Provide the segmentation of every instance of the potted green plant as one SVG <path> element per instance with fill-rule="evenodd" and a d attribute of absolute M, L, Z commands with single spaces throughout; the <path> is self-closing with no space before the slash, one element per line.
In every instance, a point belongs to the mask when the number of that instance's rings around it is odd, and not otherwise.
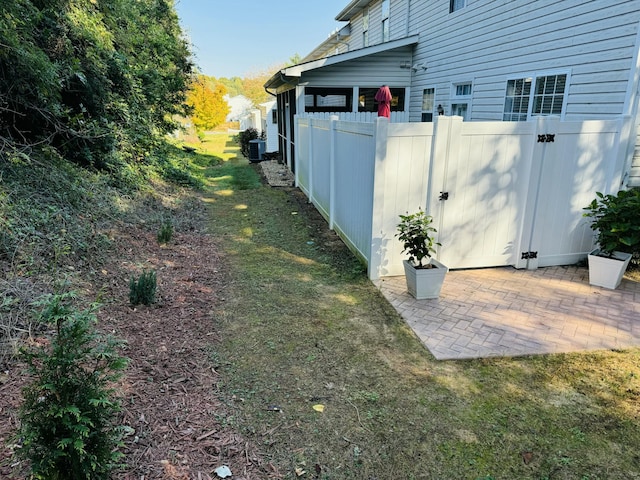
<path fill-rule="evenodd" d="M 436 252 L 435 247 L 442 245 L 435 241 L 434 235 L 438 231 L 432 226 L 433 218 L 425 213 L 421 208 L 417 212 L 400 216 L 400 222 L 397 227 L 398 231 L 397 236 L 403 245 L 403 252 L 408 252 L 408 259 L 403 261 L 408 292 L 417 299 L 438 298 L 448 268 L 431 256 Z"/>
<path fill-rule="evenodd" d="M 596 240 L 598 247 L 588 255 L 589 273 L 589 280 L 590 284 L 611 289 L 617 288 L 632 257 L 640 253 L 640 190 L 636 189 L 622 190 L 615 195 L 597 192 L 596 197 L 585 209 L 584 216 L 592 219 L 591 227 L 596 233 Z"/>

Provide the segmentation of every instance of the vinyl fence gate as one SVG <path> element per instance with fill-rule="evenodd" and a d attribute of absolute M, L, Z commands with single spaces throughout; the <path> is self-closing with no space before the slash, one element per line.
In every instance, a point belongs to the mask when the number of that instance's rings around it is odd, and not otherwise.
<path fill-rule="evenodd" d="M 433 123 L 388 123 L 384 118 L 372 123 L 299 119 L 296 179 L 299 186 L 351 248 L 368 263 L 370 279 L 403 274 L 401 245 L 395 236 L 399 215 L 422 208 L 434 217 L 440 244 L 436 257 L 450 268 L 468 268 L 512 265 L 518 268 L 571 264 L 583 259 L 593 246 L 594 235 L 582 213 L 598 191 L 605 193 L 615 192 L 620 188 L 633 121 L 630 117 L 608 120 L 569 122 L 553 117 L 541 117 L 531 122 L 463 122 L 460 117 L 440 117 Z"/>

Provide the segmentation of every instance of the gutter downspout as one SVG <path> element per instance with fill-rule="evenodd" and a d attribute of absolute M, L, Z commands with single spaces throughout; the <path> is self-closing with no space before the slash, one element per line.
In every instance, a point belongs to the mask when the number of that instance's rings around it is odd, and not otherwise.
<path fill-rule="evenodd" d="M 277 97 L 277 94 L 269 91 L 270 85 L 268 84 L 264 86 L 264 88 L 265 92 L 272 96 Z M 279 71 L 280 79 L 283 84 L 286 83 L 284 79 L 285 76 L 282 71 Z"/>

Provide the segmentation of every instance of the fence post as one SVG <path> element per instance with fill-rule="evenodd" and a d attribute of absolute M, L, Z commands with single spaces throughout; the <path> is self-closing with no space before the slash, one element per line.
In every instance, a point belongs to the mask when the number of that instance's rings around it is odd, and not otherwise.
<path fill-rule="evenodd" d="M 636 138 L 633 117 L 629 115 L 623 115 L 619 121 L 619 130 L 616 143 L 617 147 L 617 152 L 615 165 L 613 171 L 613 175 L 608 184 L 609 192 L 615 194 L 621 189 L 626 188 L 629 180 L 629 175 L 633 160 Z"/>
<path fill-rule="evenodd" d="M 300 129 L 299 124 L 301 116 L 295 114 L 293 126 L 294 130 L 294 138 L 299 140 L 299 133 Z M 300 152 L 299 143 L 297 140 L 294 148 L 295 153 L 294 158 L 296 159 L 297 163 L 301 157 Z M 299 172 L 300 168 L 295 168 L 295 186 L 299 188 Z M 287 166 L 291 169 L 290 165 Z M 299 163 L 296 164 L 299 165 Z"/>
<path fill-rule="evenodd" d="M 387 245 L 383 245 L 383 231 L 384 220 L 382 216 L 384 209 L 385 185 L 385 177 L 384 172 L 387 154 L 388 132 L 389 120 L 384 117 L 376 117 L 374 134 L 375 152 L 373 180 L 373 189 L 371 235 L 371 245 L 368 262 L 368 276 L 371 281 L 376 280 L 380 278 L 380 274 L 381 266 L 384 264 Z M 388 238 L 384 242 L 388 242 Z"/>
<path fill-rule="evenodd" d="M 314 184 L 313 179 L 314 159 L 313 155 L 314 147 L 313 149 L 314 137 L 314 118 L 310 116 L 308 119 L 308 164 L 308 198 L 310 202 L 314 203 L 314 198 L 313 189 Z"/>
<path fill-rule="evenodd" d="M 329 159 L 329 183 L 330 181 L 329 189 L 329 227 L 332 231 L 334 229 L 335 207 L 335 187 L 336 183 L 335 174 L 335 164 L 337 152 L 337 123 L 340 118 L 336 115 L 332 115 L 330 118 L 330 125 L 329 134 L 330 138 Z"/>

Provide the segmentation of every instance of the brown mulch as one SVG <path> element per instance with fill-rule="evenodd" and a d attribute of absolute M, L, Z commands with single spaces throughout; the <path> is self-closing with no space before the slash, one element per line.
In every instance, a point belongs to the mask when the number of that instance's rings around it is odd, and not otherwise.
<path fill-rule="evenodd" d="M 177 233 L 167 246 L 159 245 L 154 235 L 143 228 L 125 226 L 117 236 L 117 253 L 102 268 L 103 285 L 96 284 L 91 288 L 90 297 L 102 289 L 102 297 L 113 301 L 103 307 L 98 316 L 100 329 L 126 341 L 127 346 L 123 354 L 131 360 L 122 383 L 122 410 L 120 422 L 132 429 L 125 441 L 126 469 L 114 475 L 115 479 L 128 480 L 166 479 L 170 480 L 217 479 L 215 468 L 228 465 L 235 480 L 281 478 L 277 469 L 262 457 L 258 449 L 238 433 L 222 425 L 221 421 L 232 407 L 223 404 L 218 395 L 218 376 L 210 359 L 211 347 L 219 339 L 212 310 L 225 301 L 225 265 L 213 238 L 203 233 Z M 24 380 L 20 366 L 15 365 L 0 375 L 0 478 L 22 478 L 15 472 L 21 465 L 11 462 L 11 438 L 17 426 L 16 413 Z M 132 307 L 128 300 L 129 278 L 140 274 L 143 268 L 156 270 L 158 280 L 158 296 L 155 305 Z"/>

